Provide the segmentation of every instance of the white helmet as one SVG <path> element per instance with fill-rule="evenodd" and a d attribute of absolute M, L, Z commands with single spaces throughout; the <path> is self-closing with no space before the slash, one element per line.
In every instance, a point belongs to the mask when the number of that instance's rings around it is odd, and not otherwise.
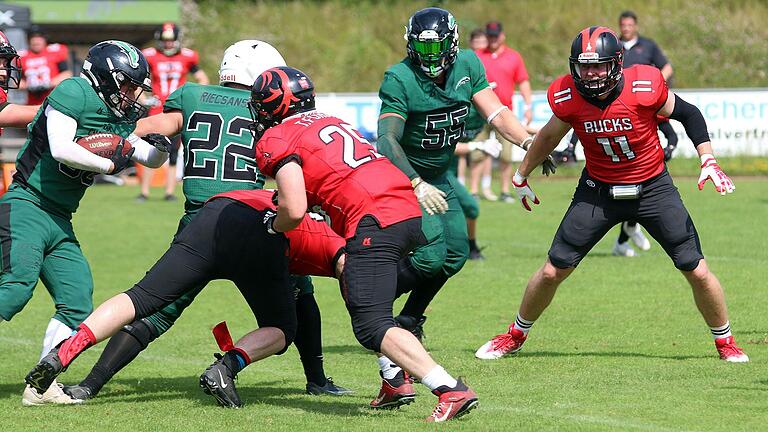
<path fill-rule="evenodd" d="M 258 40 L 243 40 L 235 43 L 227 48 L 224 54 L 219 72 L 220 80 L 220 84 L 229 83 L 235 83 L 251 87 L 258 76 L 267 69 L 280 66 L 286 66 L 286 63 L 281 54 L 272 46 L 268 43 Z"/>

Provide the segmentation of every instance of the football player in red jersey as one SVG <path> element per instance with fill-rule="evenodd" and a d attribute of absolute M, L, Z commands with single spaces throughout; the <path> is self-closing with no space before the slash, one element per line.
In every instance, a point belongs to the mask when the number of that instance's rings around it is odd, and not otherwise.
<path fill-rule="evenodd" d="M 215 331 L 220 347 L 226 352 L 201 375 L 200 384 L 205 392 L 214 396 L 220 405 L 234 408 L 242 405 L 234 383 L 237 373 L 250 363 L 285 351 L 294 339 L 297 327 L 293 288 L 289 281 L 289 273 L 338 277 L 344 265 L 344 241 L 323 220 L 304 213 L 296 229 L 277 235 L 268 228 L 268 222 L 276 215 L 272 197 L 274 191 L 256 190 L 240 190 L 216 195 L 203 206 L 199 213 L 174 240 L 169 249 L 136 285 L 102 304 L 80 325 L 78 331 L 47 354 L 26 378 L 29 384 L 44 391 L 50 387 L 51 383 L 82 351 L 116 333 L 126 324 L 154 313 L 186 293 L 215 279 L 231 280 L 238 287 L 257 319 L 260 328 L 249 333 L 233 344 L 227 332 Z"/>
<path fill-rule="evenodd" d="M 20 85 L 20 89 L 26 89 L 28 93 L 28 105 L 40 105 L 56 86 L 65 79 L 71 77 L 72 73 L 69 69 L 68 62 L 69 52 L 66 45 L 57 43 L 53 44 L 48 44 L 48 36 L 43 29 L 38 26 L 33 26 L 28 33 L 29 49 L 19 51 L 23 75 Z"/>
<path fill-rule="evenodd" d="M 570 57 L 570 73 L 555 80 L 548 89 L 548 100 L 554 114 L 540 131 L 514 177 L 514 184 L 525 208 L 530 211 L 532 205 L 540 202 L 527 183 L 527 176 L 556 146 L 572 126 L 584 146 L 586 165 L 571 203 L 556 233 L 545 263 L 529 280 L 515 321 L 506 333 L 496 336 L 477 350 L 476 357 L 483 359 L 494 359 L 519 351 L 533 323 L 550 303 L 560 283 L 567 278 L 592 247 L 616 224 L 635 218 L 663 248 L 691 285 L 696 305 L 712 333 L 720 358 L 729 362 L 748 362 L 748 357 L 736 344 L 731 333 L 723 290 L 717 278 L 709 269 L 702 253 L 699 236 L 664 163 L 664 154 L 657 135 L 657 114 L 680 121 L 696 147 L 701 160 L 701 173 L 698 184 L 700 191 L 709 180 L 722 195 L 733 192 L 734 185 L 715 161 L 705 120 L 698 109 L 670 91 L 659 69 L 644 64 L 622 69 L 623 48 L 614 32 L 605 27 L 590 27 L 580 32 L 573 42 Z"/>
<path fill-rule="evenodd" d="M 198 84 L 209 85 L 209 80 L 205 72 L 199 68 L 199 60 L 197 51 L 181 47 L 181 29 L 176 23 L 166 22 L 157 29 L 154 36 L 156 43 L 156 47 L 147 48 L 142 51 L 149 63 L 152 76 L 152 88 L 153 98 L 149 98 L 145 102 L 150 105 L 149 115 L 155 115 L 163 112 L 163 105 L 171 93 L 185 83 L 190 73 Z M 176 175 L 175 170 L 178 151 L 180 144 L 180 140 L 177 136 L 174 140 L 173 150 L 169 157 L 169 169 L 166 177 L 165 192 L 165 200 L 175 200 Z M 151 180 L 154 173 L 149 169 L 144 169 L 141 178 L 141 191 L 136 201 L 143 202 L 149 198 Z"/>
<path fill-rule="evenodd" d="M 249 104 L 254 122 L 251 127 L 257 139 L 256 158 L 261 173 L 276 179 L 279 192 L 277 214 L 267 221 L 267 229 L 275 233 L 290 231 L 300 222 L 308 208 L 321 210 L 328 216 L 332 229 L 346 240 L 346 262 L 340 284 L 356 338 L 365 348 L 382 353 L 407 372 L 416 377 L 439 397 L 439 403 L 428 421 L 443 421 L 463 415 L 477 405 L 477 395 L 460 380 L 456 380 L 434 361 L 412 333 L 396 326 L 392 309 L 397 293 L 398 262 L 415 247 L 426 242 L 421 227 L 421 210 L 408 177 L 386 158 L 381 155 L 347 123 L 340 119 L 315 110 L 314 86 L 305 73 L 290 67 L 276 67 L 263 72 L 254 83 Z M 415 395 L 409 380 L 397 388 L 383 388 L 378 399 L 387 400 L 389 393 L 397 394 L 397 400 L 391 400 L 394 406 L 412 401 Z"/>

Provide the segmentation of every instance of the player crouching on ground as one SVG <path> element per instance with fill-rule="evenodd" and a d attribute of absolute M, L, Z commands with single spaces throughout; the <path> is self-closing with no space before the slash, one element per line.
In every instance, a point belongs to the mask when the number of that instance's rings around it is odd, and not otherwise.
<path fill-rule="evenodd" d="M 102 304 L 80 325 L 78 331 L 49 352 L 25 378 L 26 382 L 39 391 L 45 391 L 57 376 L 67 368 L 78 355 L 88 348 L 118 332 L 124 325 L 158 311 L 186 293 L 215 279 L 228 279 L 237 286 L 253 312 L 260 327 L 244 336 L 234 345 L 228 339 L 228 332 L 216 331 L 220 346 L 227 351 L 200 376 L 200 385 L 206 393 L 214 396 L 221 406 L 236 408 L 242 405 L 234 384 L 236 374 L 250 363 L 284 352 L 294 339 L 297 326 L 293 291 L 288 272 L 334 277 L 345 243 L 324 223 L 305 214 L 296 229 L 283 235 L 271 231 L 269 221 L 276 215 L 271 191 L 243 190 L 220 194 L 209 201 L 174 240 L 171 246 L 140 282 L 126 292 L 117 295 Z"/>
<path fill-rule="evenodd" d="M 527 176 L 556 146 L 572 126 L 584 146 L 586 164 L 572 201 L 556 233 L 545 264 L 529 280 L 515 321 L 506 333 L 496 336 L 477 350 L 476 357 L 483 359 L 494 359 L 519 351 L 531 327 L 551 302 L 557 289 L 598 241 L 616 224 L 632 219 L 636 219 L 663 248 L 692 287 L 695 303 L 712 333 L 720 358 L 729 362 L 747 362 L 748 358 L 735 343 L 732 335 L 722 286 L 705 261 L 696 229 L 666 168 L 657 132 L 657 114 L 680 121 L 694 144 L 701 160 L 701 173 L 697 186 L 701 190 L 710 179 L 722 195 L 733 192 L 735 187 L 715 161 L 705 120 L 698 109 L 670 91 L 659 70 L 652 66 L 638 65 L 622 70 L 623 47 L 615 33 L 606 27 L 591 27 L 581 31 L 572 43 L 570 59 L 570 74 L 558 78 L 549 87 L 548 100 L 554 114 L 540 131 L 514 177 L 513 183 L 526 209 L 540 202 L 527 183 Z"/>

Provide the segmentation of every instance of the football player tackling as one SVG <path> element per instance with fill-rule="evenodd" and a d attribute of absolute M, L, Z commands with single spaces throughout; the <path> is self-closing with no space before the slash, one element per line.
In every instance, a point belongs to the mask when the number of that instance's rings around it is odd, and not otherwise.
<path fill-rule="evenodd" d="M 537 135 L 531 150 L 525 157 L 514 177 L 514 184 L 524 206 L 528 210 L 539 201 L 527 182 L 527 177 L 572 127 L 584 145 L 586 164 L 572 201 L 556 233 L 545 263 L 529 280 L 515 321 L 506 333 L 496 336 L 477 350 L 476 357 L 483 359 L 494 359 L 520 351 L 531 327 L 551 301 L 560 283 L 566 279 L 596 243 L 616 224 L 635 218 L 662 247 L 690 284 L 697 308 L 710 328 L 720 358 L 729 362 L 747 362 L 748 358 L 736 344 L 731 332 L 723 290 L 717 278 L 711 273 L 703 256 L 698 233 L 664 164 L 664 154 L 657 135 L 657 114 L 680 121 L 696 147 L 701 160 L 701 173 L 698 184 L 700 191 L 709 180 L 722 195 L 733 192 L 734 185 L 721 169 L 714 158 L 706 123 L 699 109 L 669 91 L 660 71 L 652 66 L 638 65 L 622 70 L 623 48 L 615 33 L 606 27 L 592 27 L 582 30 L 571 44 L 570 73 L 555 80 L 548 89 L 548 100 L 554 114 Z"/>

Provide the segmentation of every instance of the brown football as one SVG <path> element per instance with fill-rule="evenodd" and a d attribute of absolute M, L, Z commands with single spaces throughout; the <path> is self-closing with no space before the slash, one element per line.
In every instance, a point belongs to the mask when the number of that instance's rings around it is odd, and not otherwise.
<path fill-rule="evenodd" d="M 123 139 L 121 136 L 109 133 L 97 133 L 77 138 L 76 143 L 92 153 L 105 158 L 110 158 L 115 152 L 116 148 Z M 124 155 L 131 149 L 131 145 L 126 140 L 122 151 Z"/>

